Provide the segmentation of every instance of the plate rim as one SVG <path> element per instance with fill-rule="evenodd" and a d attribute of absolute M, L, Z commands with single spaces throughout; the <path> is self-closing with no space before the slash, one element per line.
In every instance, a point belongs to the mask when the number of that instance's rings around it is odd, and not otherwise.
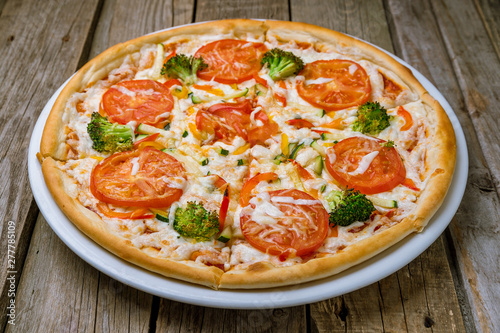
<path fill-rule="evenodd" d="M 36 154 L 39 150 L 44 125 L 55 101 L 72 76 L 61 85 L 45 105 L 34 127 L 28 150 L 28 170 L 31 189 L 40 211 L 51 228 L 58 236 L 76 255 L 101 272 L 125 284 L 148 293 L 176 301 L 207 307 L 239 309 L 265 309 L 295 306 L 320 301 L 348 293 L 378 281 L 397 271 L 412 261 L 429 247 L 442 233 L 451 221 L 461 202 L 467 182 L 468 172 L 468 152 L 465 136 L 457 117 L 447 100 L 429 80 L 412 66 L 393 54 L 371 43 L 352 35 L 351 37 L 371 45 L 384 52 L 403 65 L 410 69 L 415 77 L 434 98 L 441 104 L 451 121 L 457 142 L 457 156 L 453 178 L 442 205 L 421 233 L 413 233 L 394 245 L 366 261 L 330 277 L 296 285 L 264 289 L 216 290 L 163 276 L 134 265 L 112 254 L 94 242 L 73 225 L 62 212 L 53 199 L 45 183 Z M 205 23 L 199 22 L 160 30 L 152 33 L 169 30 L 183 26 L 195 25 Z"/>

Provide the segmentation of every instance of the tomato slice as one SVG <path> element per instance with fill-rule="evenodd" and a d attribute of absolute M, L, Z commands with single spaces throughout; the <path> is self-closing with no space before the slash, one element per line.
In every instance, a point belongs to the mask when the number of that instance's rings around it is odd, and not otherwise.
<path fill-rule="evenodd" d="M 121 124 L 126 124 L 131 121 L 133 121 L 159 127 L 166 122 L 173 107 L 173 98 L 168 88 L 158 82 L 151 80 L 133 80 L 131 81 L 123 81 L 113 86 L 104 93 L 101 103 L 101 111 L 108 116 L 111 121 Z"/>
<path fill-rule="evenodd" d="M 204 61 L 208 64 L 208 67 L 198 72 L 198 77 L 208 81 L 213 80 L 217 82 L 227 84 L 240 83 L 253 78 L 260 70 L 262 66 L 260 62 L 263 55 L 267 50 L 266 46 L 261 43 L 255 43 L 239 40 L 226 39 L 213 42 L 202 47 L 196 52 L 195 57 L 203 57 Z"/>
<path fill-rule="evenodd" d="M 371 90 L 371 86 L 369 78 L 365 70 L 358 64 L 352 61 L 346 60 L 321 60 L 306 64 L 301 74 L 306 80 L 297 85 L 298 94 L 306 101 L 312 105 L 323 109 L 327 111 L 334 111 L 360 105 L 366 102 L 370 96 Z M 308 80 L 315 80 L 317 79 L 331 79 L 330 82 L 307 83 Z"/>
<path fill-rule="evenodd" d="M 123 206 L 137 207 L 164 208 L 168 207 L 182 196 L 184 190 L 180 188 L 186 177 L 183 165 L 173 157 L 161 151 L 151 147 L 146 147 L 143 149 L 130 151 L 114 154 L 100 162 L 92 171 L 91 176 L 90 188 L 93 195 L 101 201 Z"/>
<path fill-rule="evenodd" d="M 244 209 L 240 218 L 240 222 L 242 233 L 250 244 L 261 251 L 274 255 L 279 255 L 281 260 L 285 260 L 288 256 L 303 256 L 309 254 L 317 249 L 322 245 L 328 234 L 329 229 L 328 222 L 329 215 L 320 201 L 306 193 L 295 189 L 288 189 L 268 192 L 271 204 L 282 212 L 281 216 L 274 216 L 275 223 L 260 223 L 252 219 L 255 206 L 252 204 Z"/>
<path fill-rule="evenodd" d="M 213 105 L 207 110 L 200 110 L 196 116 L 196 126 L 198 130 L 210 133 L 215 135 L 215 141 L 219 140 L 231 144 L 235 136 L 239 136 L 252 145 L 258 144 L 262 144 L 273 135 L 277 133 L 278 129 L 278 125 L 270 120 L 264 112 L 260 111 L 255 114 L 255 120 L 260 120 L 262 124 L 258 126 L 253 125 L 250 118 L 253 109 L 250 101 L 246 99 L 237 103 L 222 103 Z"/>
<path fill-rule="evenodd" d="M 241 207 L 246 207 L 249 203 L 251 196 L 251 192 L 260 182 L 265 181 L 272 181 L 278 179 L 277 173 L 269 172 L 267 173 L 257 174 L 246 182 L 243 186 L 240 193 L 240 199 L 239 199 Z"/>
<path fill-rule="evenodd" d="M 388 191 L 392 189 L 403 182 L 406 177 L 406 170 L 400 157 L 394 147 L 390 148 L 380 145 L 386 141 L 378 139 L 371 139 L 363 137 L 352 137 L 343 140 L 333 146 L 327 153 L 325 161 L 325 165 L 328 171 L 340 184 L 349 188 L 354 188 L 365 194 L 373 194 Z M 364 157 L 374 152 L 379 152 L 371 161 L 365 170 L 360 165 Z M 364 163 L 370 162 L 366 158 Z"/>

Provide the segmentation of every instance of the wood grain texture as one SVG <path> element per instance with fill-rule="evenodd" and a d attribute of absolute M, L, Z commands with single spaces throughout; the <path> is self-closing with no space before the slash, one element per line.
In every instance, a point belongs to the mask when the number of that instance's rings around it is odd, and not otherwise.
<path fill-rule="evenodd" d="M 289 20 L 289 9 L 288 2 L 285 0 L 268 1 L 264 0 L 248 0 L 244 1 L 220 0 L 212 1 L 202 0 L 198 0 L 197 3 L 195 19 L 196 22 L 214 20 L 237 18 L 257 18 L 264 19 Z"/>
<path fill-rule="evenodd" d="M 306 330 L 306 319 L 305 306 L 277 309 L 251 310 L 241 310 L 219 309 L 208 308 L 175 302 L 162 299 L 160 303 L 160 309 L 157 322 L 156 332 L 185 332 L 183 331 L 217 332 L 302 332 Z M 263 304 L 268 304 L 269 300 L 263 300 Z"/>
<path fill-rule="evenodd" d="M 467 331 L 473 331 L 476 325 L 484 331 L 498 331 L 500 327 L 500 319 L 497 314 L 500 298 L 498 284 L 500 251 L 498 245 L 500 238 L 498 231 L 498 221 L 500 221 L 500 204 L 491 173 L 487 166 L 475 129 L 446 48 L 442 41 L 439 28 L 428 2 L 416 3 L 391 1 L 386 4 L 393 21 L 393 34 L 397 53 L 432 81 L 448 100 L 460 122 L 467 141 L 469 154 L 469 177 L 463 200 L 450 226 L 458 268 L 459 287 L 465 287 L 466 295 L 462 308 L 467 312 L 468 304 L 472 304 L 474 322 L 468 321 L 469 313 L 463 313 Z"/>
<path fill-rule="evenodd" d="M 392 50 L 391 36 L 388 32 L 383 3 L 381 0 L 372 1 L 366 0 L 359 1 L 343 0 L 328 1 L 316 0 L 291 0 L 291 20 L 294 21 L 310 23 L 358 37 L 375 44 L 389 51 Z"/>
<path fill-rule="evenodd" d="M 474 0 L 475 5 L 482 20 L 485 28 L 491 40 L 492 46 L 494 47 L 498 57 L 500 58 L 500 2 L 493 0 Z"/>
<path fill-rule="evenodd" d="M 108 48 L 114 45 L 155 31 L 173 26 L 174 22 L 174 16 L 179 21 L 179 17 L 183 18 L 188 13 L 192 12 L 193 1 L 184 1 L 180 6 L 179 16 L 173 14 L 172 10 L 176 8 L 175 4 L 171 1 L 157 0 L 138 3 L 133 1 L 107 0 L 104 4 L 101 16 L 98 22 L 92 44 L 89 59 L 94 57 Z M 187 22 L 178 22 L 180 24 L 190 22 L 192 13 Z M 189 10 L 190 4 L 191 10 Z"/>
<path fill-rule="evenodd" d="M 0 52 L 1 59 L 0 66 L 0 108 L 0 167 L 2 171 L 0 175 L 0 216 L 1 226 L 0 248 L 2 253 L 7 253 L 7 230 L 6 225 L 9 220 L 16 222 L 16 269 L 20 274 L 38 210 L 34 202 L 29 185 L 27 169 L 27 155 L 30 137 L 36 120 L 44 105 L 56 89 L 76 68 L 98 6 L 98 1 L 94 0 L 82 2 L 69 0 L 63 3 L 59 1 L 45 1 L 41 7 L 37 1 L 3 1 L 0 19 L 0 29 L 1 33 Z M 5 283 L 7 270 L 7 260 L 1 260 L 0 265 L 0 304 L 7 304 Z M 0 308 L 0 330 L 6 324 L 5 307 Z"/>
<path fill-rule="evenodd" d="M 443 14 L 436 16 L 438 25 L 452 62 L 454 70 L 464 97 L 465 104 L 476 130 L 477 135 L 488 166 L 492 173 L 493 179 L 498 193 L 500 193 L 500 117 L 498 117 L 498 105 L 500 105 L 500 96 L 497 83 L 500 76 L 500 61 L 477 10 L 472 2 L 464 1 L 459 7 L 452 1 L 431 1 L 433 12 Z"/>
<path fill-rule="evenodd" d="M 76 256 L 58 237 L 51 229 L 41 215 L 39 215 L 23 272 L 19 285 L 16 300 L 16 307 L 17 317 L 15 326 L 7 325 L 6 332 L 39 332 L 40 327 L 46 332 L 78 331 L 83 332 L 93 332 L 97 306 L 96 301 L 98 289 L 99 273 Z"/>

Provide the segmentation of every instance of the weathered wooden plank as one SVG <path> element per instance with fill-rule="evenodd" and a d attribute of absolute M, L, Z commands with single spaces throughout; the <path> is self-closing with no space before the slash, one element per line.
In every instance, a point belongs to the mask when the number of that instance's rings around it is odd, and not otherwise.
<path fill-rule="evenodd" d="M 321 0 L 291 0 L 291 20 L 301 22 L 311 23 L 358 37 L 375 44 L 389 51 L 392 51 L 392 44 L 390 35 L 387 29 L 387 24 L 383 5 L 381 0 L 373 1 L 361 1 L 339 0 L 326 2 Z"/>
<path fill-rule="evenodd" d="M 406 310 L 403 305 L 403 302 L 401 290 L 401 286 L 399 282 L 399 274 L 407 270 L 407 266 L 398 272 L 387 277 L 378 282 L 379 292 L 379 304 L 385 332 L 402 332 L 407 331 L 407 326 L 405 314 Z"/>
<path fill-rule="evenodd" d="M 233 310 L 208 308 L 175 302 L 162 299 L 160 303 L 156 332 L 171 332 L 190 331 L 213 332 L 302 332 L 306 330 L 306 315 L 304 306 L 279 309 L 249 310 Z"/>
<path fill-rule="evenodd" d="M 289 20 L 289 11 L 288 2 L 284 0 L 267 1 L 265 0 L 238 1 L 226 0 L 222 0 L 212 1 L 202 0 L 197 2 L 195 21 L 197 22 L 210 20 L 214 20 L 236 18 L 257 18 L 266 19 Z"/>
<path fill-rule="evenodd" d="M 125 285 L 99 272 L 99 286 L 96 298 L 88 300 L 96 304 L 95 327 L 95 332 L 149 332 L 149 328 L 153 297 L 152 295 L 143 292 Z"/>
<path fill-rule="evenodd" d="M 431 1 L 433 10 L 436 14 L 439 28 L 451 59 L 459 85 L 463 93 L 467 109 L 471 116 L 481 147 L 494 181 L 498 193 L 500 193 L 500 120 L 497 107 L 500 103 L 500 97 L 496 83 L 500 74 L 500 60 L 494 48 L 476 8 L 472 2 L 464 1 L 459 7 L 452 1 Z"/>
<path fill-rule="evenodd" d="M 93 332 L 97 305 L 95 301 L 97 296 L 99 273 L 76 256 L 57 236 L 43 218 L 39 215 L 19 285 L 16 300 L 16 306 L 17 316 L 15 322 L 15 326 L 7 325 L 6 332 L 38 332 L 42 327 L 45 332 L 77 331 L 86 332 Z"/>
<path fill-rule="evenodd" d="M 461 332 L 465 332 L 465 328 L 463 322 L 460 308 L 458 304 L 453 281 L 450 277 L 450 271 L 446 256 L 442 256 L 443 240 L 442 236 L 419 257 L 423 274 L 423 280 L 425 284 L 425 290 L 427 298 L 427 306 L 429 310 L 429 316 L 422 319 L 425 327 L 431 326 L 433 331 Z"/>
<path fill-rule="evenodd" d="M 480 0 L 473 0 L 484 24 L 486 30 L 492 42 L 492 46 L 494 47 L 498 57 L 500 57 L 500 2 L 496 1 Z"/>
<path fill-rule="evenodd" d="M 29 187 L 26 158 L 30 138 L 34 124 L 43 106 L 57 87 L 73 72 L 77 65 L 98 6 L 98 0 L 81 2 L 68 0 L 64 3 L 57 1 L 45 1 L 42 6 L 36 1 L 8 1 L 2 1 L 2 11 L 0 17 L 0 31 L 2 31 L 2 40 L 0 44 L 0 83 L 0 131 L 0 167 L 2 171 L 0 175 L 0 219 L 1 227 L 0 248 L 7 253 L 7 222 L 13 220 L 16 224 L 16 269 L 20 275 L 38 210 L 35 204 Z M 2 260 L 0 264 L 0 304 L 7 304 L 7 290 L 6 286 L 7 260 Z M 6 324 L 5 307 L 0 309 L 0 329 Z"/>
<path fill-rule="evenodd" d="M 428 2 L 411 3 L 390 0 L 386 6 L 392 16 L 394 40 L 398 54 L 433 81 L 450 103 L 456 114 L 464 131 L 468 146 L 469 156 L 469 178 L 463 201 L 450 226 L 451 233 L 456 253 L 457 266 L 461 269 L 458 273 L 460 285 L 466 289 L 466 294 L 473 310 L 474 323 L 465 321 L 467 331 L 473 331 L 475 326 L 484 331 L 498 331 L 500 327 L 500 319 L 497 314 L 500 301 L 500 292 L 498 286 L 499 267 L 498 260 L 500 256 L 498 228 L 500 217 L 500 204 L 490 172 L 488 168 L 463 96 L 456 78 L 449 56 L 440 36 L 440 30 Z M 468 303 L 466 299 L 462 307 L 464 319 L 468 318 Z M 448 12 L 441 11 L 439 17 L 453 15 Z M 460 22 L 470 22 L 473 18 L 463 18 Z M 488 129 L 480 129 L 485 131 L 482 135 L 489 136 Z M 467 52 L 468 46 L 462 46 L 462 52 Z"/>
<path fill-rule="evenodd" d="M 132 1 L 107 0 L 104 4 L 101 16 L 98 22 L 93 40 L 89 58 L 92 58 L 106 49 L 117 44 L 157 30 L 168 28 L 173 25 L 172 1 L 159 0 L 149 1 L 143 3 L 139 3 Z M 189 0 L 183 6 L 182 10 L 179 14 L 183 15 L 188 12 Z"/>

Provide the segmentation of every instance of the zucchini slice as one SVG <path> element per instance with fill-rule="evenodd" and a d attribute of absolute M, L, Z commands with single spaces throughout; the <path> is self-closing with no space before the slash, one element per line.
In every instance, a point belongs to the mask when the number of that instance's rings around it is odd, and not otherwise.
<path fill-rule="evenodd" d="M 324 165 L 322 156 L 317 156 L 314 161 L 314 164 L 313 168 L 316 174 L 316 175 L 321 176 L 322 174 L 323 169 L 323 165 Z"/>
<path fill-rule="evenodd" d="M 291 152 L 289 156 L 290 159 L 295 159 L 299 150 L 304 147 L 304 143 L 301 143 L 297 145 L 292 149 L 294 150 L 290 150 Z"/>
<path fill-rule="evenodd" d="M 395 200 L 379 198 L 367 195 L 366 198 L 370 200 L 374 205 L 379 206 L 385 208 L 398 208 L 398 202 Z"/>
<path fill-rule="evenodd" d="M 231 239 L 232 235 L 232 230 L 230 225 L 226 226 L 225 227 L 218 238 L 216 239 L 219 241 L 226 243 Z"/>
<path fill-rule="evenodd" d="M 169 223 L 169 213 L 165 211 L 157 209 L 150 208 L 151 212 L 152 212 L 155 214 L 155 218 L 159 220 L 160 221 L 164 222 Z"/>
<path fill-rule="evenodd" d="M 321 155 L 324 156 L 326 155 L 326 151 L 324 147 L 318 143 L 318 140 L 313 140 L 313 141 L 310 146 L 315 150 Z"/>

